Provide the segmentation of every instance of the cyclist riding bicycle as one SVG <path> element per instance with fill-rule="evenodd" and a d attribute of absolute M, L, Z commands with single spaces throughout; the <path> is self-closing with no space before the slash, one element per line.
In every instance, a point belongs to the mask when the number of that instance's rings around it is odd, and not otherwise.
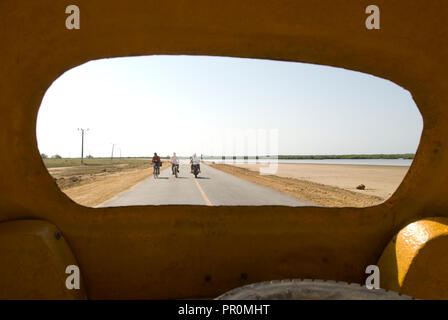
<path fill-rule="evenodd" d="M 154 167 L 154 173 L 158 175 L 160 172 L 161 161 L 159 155 L 158 157 L 157 153 L 154 153 L 154 155 L 152 159 L 152 163 Z"/>
<path fill-rule="evenodd" d="M 201 172 L 200 169 L 200 164 L 201 160 L 196 154 L 195 152 L 191 158 L 190 156 L 191 171 L 193 174 L 193 169 L 194 165 L 197 165 L 199 170 L 199 174 Z"/>
<path fill-rule="evenodd" d="M 174 176 L 176 172 L 179 173 L 179 162 L 178 157 L 177 157 L 175 152 L 174 151 L 172 158 L 171 156 L 171 161 L 170 159 L 172 166 L 172 173 Z"/>

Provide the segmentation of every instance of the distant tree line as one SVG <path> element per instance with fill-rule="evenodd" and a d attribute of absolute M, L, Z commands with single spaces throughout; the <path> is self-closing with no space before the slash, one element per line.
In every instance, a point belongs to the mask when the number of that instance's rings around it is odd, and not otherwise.
<path fill-rule="evenodd" d="M 414 159 L 415 154 L 411 153 L 407 153 L 405 154 L 359 154 L 337 155 L 288 155 L 268 156 L 204 156 L 204 158 L 213 159 L 245 159 L 243 160 L 254 159 L 256 160 L 261 159 L 268 159 L 275 158 L 287 160 L 316 160 L 339 159 Z"/>
<path fill-rule="evenodd" d="M 316 160 L 339 159 L 414 159 L 415 154 L 411 153 L 407 153 L 405 154 L 359 154 L 337 155 L 278 155 L 277 157 L 268 155 L 264 156 L 207 156 L 205 155 L 200 158 L 209 159 L 241 159 L 246 160 L 250 159 L 254 160 L 263 159 L 270 159 L 275 158 L 287 160 L 295 160 L 293 159 L 302 160 Z M 145 159 L 151 159 L 153 156 L 140 156 L 136 157 L 122 157 L 128 159 L 136 159 L 140 158 Z M 57 159 L 61 159 L 62 157 L 57 154 L 50 158 Z M 49 158 L 47 154 L 43 153 L 42 152 L 41 157 L 45 159 Z M 160 159 L 169 159 L 171 156 L 161 156 Z M 85 159 L 91 159 L 95 158 L 91 155 L 87 155 Z M 96 159 L 106 159 L 109 157 L 99 157 Z M 179 158 L 188 159 L 188 157 L 179 156 Z"/>
<path fill-rule="evenodd" d="M 338 155 L 311 155 L 307 156 L 293 155 L 279 155 L 278 158 L 281 159 L 313 159 L 317 160 L 332 159 L 413 159 L 415 156 L 415 154 L 407 153 L 409 154 L 360 154 Z"/>
<path fill-rule="evenodd" d="M 62 159 L 62 157 L 58 154 L 53 155 L 51 158 L 56 159 Z M 49 158 L 47 154 L 43 153 L 41 155 L 42 159 L 47 159 Z"/>

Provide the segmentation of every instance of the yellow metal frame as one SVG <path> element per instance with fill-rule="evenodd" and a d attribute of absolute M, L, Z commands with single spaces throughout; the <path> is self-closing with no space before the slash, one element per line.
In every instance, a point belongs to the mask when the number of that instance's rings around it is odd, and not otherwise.
<path fill-rule="evenodd" d="M 399 232 L 392 240 L 386 248 L 381 257 L 378 263 L 380 270 L 381 287 L 387 289 L 424 299 L 448 299 L 448 256 L 445 251 L 448 247 L 448 218 L 431 218 L 417 221 L 408 225 Z"/>
<path fill-rule="evenodd" d="M 447 47 L 444 42 L 448 29 L 446 22 L 447 4 L 445 0 L 375 1 L 381 10 L 381 30 L 367 30 L 364 25 L 366 7 L 372 3 L 362 0 L 228 1 L 197 0 L 193 1 L 115 0 L 100 1 L 76 0 L 81 12 L 81 30 L 65 29 L 65 9 L 72 2 L 48 0 L 25 1 L 0 0 L 0 38 L 3 44 L 0 54 L 0 144 L 5 153 L 0 159 L 0 221 L 23 219 L 39 219 L 49 221 L 61 231 L 76 257 L 85 281 L 89 298 L 166 298 L 213 297 L 238 286 L 257 281 L 287 278 L 317 278 L 364 282 L 366 265 L 375 264 L 392 236 L 410 222 L 427 217 L 448 215 L 448 200 L 445 189 L 448 184 L 448 132 Z M 80 206 L 63 194 L 49 175 L 40 157 L 35 132 L 37 113 L 44 94 L 53 81 L 69 69 L 94 59 L 155 54 L 209 55 L 298 61 L 339 67 L 367 73 L 393 81 L 411 92 L 424 120 L 424 128 L 416 158 L 402 184 L 388 201 L 378 206 L 363 209 L 347 208 L 330 208 L 166 206 L 149 206 L 93 209 Z M 41 272 L 24 253 L 20 266 L 24 272 Z"/>
<path fill-rule="evenodd" d="M 61 233 L 55 226 L 47 222 L 38 220 L 19 220 L 0 223 L 0 255 L 1 259 L 0 268 L 0 297 L 6 299 L 86 299 L 85 283 L 80 286 L 80 290 L 68 290 L 65 284 L 68 276 L 66 270 L 67 266 L 78 264 L 73 254 Z"/>

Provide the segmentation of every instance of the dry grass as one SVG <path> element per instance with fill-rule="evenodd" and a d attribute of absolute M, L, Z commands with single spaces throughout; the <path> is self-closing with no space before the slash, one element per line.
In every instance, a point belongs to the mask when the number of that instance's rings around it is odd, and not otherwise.
<path fill-rule="evenodd" d="M 94 207 L 112 198 L 118 194 L 132 187 L 153 174 L 153 169 L 149 159 L 138 163 L 133 162 L 125 163 L 117 163 L 106 165 L 84 166 L 60 167 L 50 168 L 49 171 L 62 191 L 73 200 L 78 203 L 85 206 Z M 163 163 L 162 170 L 169 167 L 169 161 L 162 160 Z"/>

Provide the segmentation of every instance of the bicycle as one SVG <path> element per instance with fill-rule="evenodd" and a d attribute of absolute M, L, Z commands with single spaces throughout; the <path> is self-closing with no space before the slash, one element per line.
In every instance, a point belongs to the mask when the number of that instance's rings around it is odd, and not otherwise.
<path fill-rule="evenodd" d="M 200 172 L 200 165 L 198 164 L 193 164 L 193 173 L 195 177 L 196 179 L 197 177 Z"/>
<path fill-rule="evenodd" d="M 160 165 L 159 163 L 155 163 L 153 168 L 154 168 L 153 172 L 155 180 L 156 179 L 157 179 L 160 173 Z"/>
<path fill-rule="evenodd" d="M 172 171 L 174 176 L 175 174 L 175 178 L 178 178 L 179 166 L 178 164 L 172 164 Z"/>

